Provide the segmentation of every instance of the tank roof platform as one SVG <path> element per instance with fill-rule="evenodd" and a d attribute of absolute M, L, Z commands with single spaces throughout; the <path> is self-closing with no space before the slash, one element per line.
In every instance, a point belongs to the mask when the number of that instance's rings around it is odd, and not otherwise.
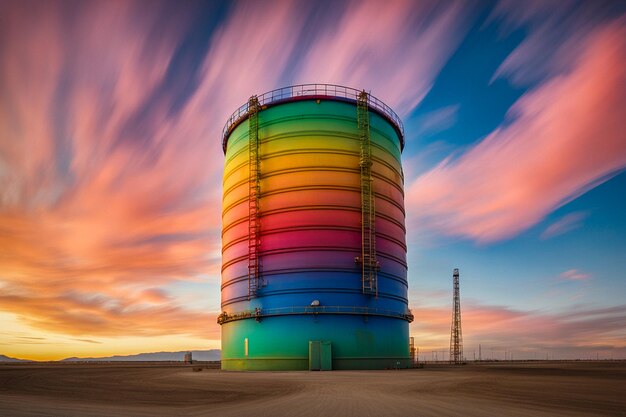
<path fill-rule="evenodd" d="M 331 84 L 300 84 L 272 90 L 257 96 L 260 106 L 264 109 L 268 107 L 294 101 L 323 99 L 328 100 L 343 101 L 356 104 L 358 96 L 363 91 L 349 87 Z M 389 121 L 399 135 L 401 149 L 404 149 L 404 126 L 399 116 L 386 104 L 372 95 L 368 94 L 369 98 L 368 103 L 369 109 L 377 113 Z M 224 152 L 226 152 L 228 135 L 248 116 L 248 101 L 231 114 L 226 123 L 223 129 L 222 136 L 222 147 Z"/>

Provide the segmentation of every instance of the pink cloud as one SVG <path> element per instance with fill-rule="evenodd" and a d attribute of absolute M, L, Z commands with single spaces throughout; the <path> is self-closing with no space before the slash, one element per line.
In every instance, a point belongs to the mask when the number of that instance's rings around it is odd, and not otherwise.
<path fill-rule="evenodd" d="M 218 337 L 215 332 L 193 330 L 199 322 L 215 320 L 209 313 L 184 308 L 184 302 L 154 287 L 181 281 L 193 281 L 219 264 L 219 240 L 219 189 L 211 181 L 221 170 L 220 126 L 210 125 L 197 114 L 208 109 L 184 107 L 179 113 L 171 111 L 174 92 L 164 88 L 167 71 L 183 38 L 191 13 L 172 13 L 163 26 L 163 3 L 148 9 L 137 3 L 87 3 L 76 5 L 72 19 L 68 19 L 66 5 L 49 2 L 34 9 L 27 4 L 2 4 L 0 14 L 8 18 L 0 30 L 0 169 L 0 284 L 3 288 L 0 309 L 18 315 L 29 325 L 68 334 L 163 334 L 192 332 L 202 337 Z"/>
<path fill-rule="evenodd" d="M 571 269 L 563 272 L 559 275 L 561 279 L 576 281 L 587 280 L 591 278 L 591 275 L 577 270 L 578 269 Z"/>
<path fill-rule="evenodd" d="M 457 159 L 446 159 L 430 171 L 418 177 L 407 189 L 407 206 L 409 210 L 409 221 L 433 228 L 446 234 L 466 237 L 483 243 L 509 238 L 536 224 L 552 211 L 613 176 L 626 166 L 626 137 L 621 127 L 626 116 L 626 93 L 622 87 L 626 84 L 626 27 L 622 19 L 595 32 L 585 43 L 576 66 L 570 73 L 556 77 L 523 96 L 509 111 L 510 122 L 498 128 L 479 143 Z"/>
<path fill-rule="evenodd" d="M 582 4 L 572 1 L 547 2 L 540 0 L 532 0 L 521 2 L 513 0 L 500 0 L 493 9 L 489 21 L 500 21 L 502 30 L 507 33 L 521 28 L 525 31 L 526 37 L 505 59 L 492 77 L 492 81 L 498 78 L 505 77 L 517 85 L 527 85 L 545 78 L 556 73 L 568 71 L 577 59 L 579 46 L 598 25 L 602 18 L 604 5 L 600 2 L 590 2 Z"/>
<path fill-rule="evenodd" d="M 165 303 L 170 301 L 170 298 L 165 291 L 157 288 L 151 288 L 142 291 L 138 298 L 146 302 L 156 304 Z"/>
<path fill-rule="evenodd" d="M 70 293 L 59 295 L 36 295 L 30 294 L 22 296 L 3 293 L 0 298 L 3 307 L 19 317 L 21 322 L 38 329 L 61 334 L 77 336 L 129 336 L 191 335 L 206 339 L 220 339 L 220 328 L 216 321 L 217 313 L 190 311 L 171 303 L 164 303 L 157 305 L 138 305 L 135 298 L 131 296 L 126 297 L 118 295 L 114 298 L 103 296 Z"/>
<path fill-rule="evenodd" d="M 322 32 L 300 65 L 301 70 L 293 77 L 299 82 L 315 82 L 341 84 L 370 90 L 402 115 L 408 115 L 430 90 L 436 76 L 461 41 L 468 28 L 468 24 L 472 19 L 470 10 L 460 2 L 445 4 L 430 2 L 394 1 L 382 7 L 378 1 L 352 1 L 347 4 L 346 11 L 332 29 Z"/>
<path fill-rule="evenodd" d="M 479 343 L 485 348 L 513 348 L 519 351 L 531 351 L 543 349 L 564 353 L 573 348 L 580 354 L 588 354 L 600 346 L 609 349 L 622 349 L 626 347 L 624 323 L 626 319 L 626 305 L 599 309 L 578 306 L 562 313 L 551 313 L 517 310 L 505 307 L 470 303 L 465 303 L 462 307 L 462 328 L 467 357 L 470 349 L 477 349 Z M 416 319 L 411 325 L 411 335 L 416 338 L 416 343 L 424 349 L 440 349 L 449 345 L 451 318 L 451 310 L 448 305 L 441 307 L 411 307 Z"/>
<path fill-rule="evenodd" d="M 589 214 L 582 212 L 577 212 L 573 213 L 570 213 L 564 216 L 563 217 L 547 227 L 541 235 L 541 239 L 547 239 L 564 234 L 568 232 L 576 229 L 581 226 L 582 222 L 587 216 Z"/>

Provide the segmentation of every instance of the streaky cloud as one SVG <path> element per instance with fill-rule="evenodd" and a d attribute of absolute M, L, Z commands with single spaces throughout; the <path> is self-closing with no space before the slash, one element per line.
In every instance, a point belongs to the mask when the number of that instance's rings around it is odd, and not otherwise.
<path fill-rule="evenodd" d="M 189 37 L 200 29 L 194 7 L 178 8 L 167 2 L 152 2 L 150 8 L 139 2 L 36 3 L 1 3 L 0 10 L 4 24 L 0 26 L 0 195 L 0 287 L 0 309 L 18 315 L 25 326 L 73 336 L 90 335 L 106 336 L 192 334 L 199 338 L 218 339 L 214 313 L 190 308 L 182 290 L 170 291 L 170 287 L 197 281 L 201 275 L 217 282 L 220 268 L 220 179 L 222 168 L 221 132 L 228 115 L 251 96 L 292 82 L 331 82 L 384 92 L 383 98 L 406 114 L 425 96 L 442 66 L 458 45 L 473 17 L 464 3 L 394 1 L 387 4 L 354 1 L 332 10 L 310 2 L 236 2 L 225 9 L 223 19 L 213 25 L 199 56 L 188 62 Z"/>
<path fill-rule="evenodd" d="M 571 269 L 561 273 L 559 276 L 561 279 L 573 281 L 580 281 L 587 280 L 591 279 L 592 276 L 590 274 L 582 272 L 576 269 Z"/>
<path fill-rule="evenodd" d="M 346 11 L 334 26 L 323 31 L 315 36 L 312 46 L 300 64 L 300 70 L 292 77 L 299 82 L 315 82 L 341 84 L 369 90 L 399 112 L 401 116 L 406 116 L 418 105 L 430 90 L 437 75 L 460 43 L 476 15 L 467 3 L 459 2 L 442 3 L 430 1 L 415 2 L 409 1 L 395 1 L 382 4 L 376 1 L 351 1 L 346 6 Z"/>
<path fill-rule="evenodd" d="M 589 214 L 585 212 L 575 212 L 573 213 L 569 213 L 547 227 L 541 235 L 541 239 L 549 239 L 557 236 L 562 235 L 568 232 L 576 229 L 581 226 L 583 221 Z"/>
<path fill-rule="evenodd" d="M 491 133 L 483 140 L 456 159 L 448 158 L 410 184 L 407 191 L 410 224 L 431 228 L 448 235 L 464 237 L 483 244 L 510 238 L 537 224 L 549 213 L 617 174 L 626 167 L 626 137 L 621 128 L 626 115 L 626 92 L 623 88 L 626 82 L 626 24 L 624 19 L 619 19 L 599 28 L 584 41 L 575 67 L 571 72 L 554 77 L 521 97 L 509 111 L 509 120 Z"/>
<path fill-rule="evenodd" d="M 517 349 L 518 353 L 522 351 L 552 350 L 563 353 L 570 349 L 575 350 L 577 355 L 588 355 L 598 348 L 608 350 L 625 348 L 623 323 L 626 318 L 626 306 L 622 305 L 599 309 L 584 305 L 574 306 L 568 310 L 556 313 L 537 311 L 528 311 L 474 302 L 463 305 L 462 310 L 463 329 L 465 347 L 474 349 L 481 343 L 483 347 Z M 412 311 L 421 320 L 416 320 L 411 326 L 411 331 L 422 344 L 425 349 L 441 348 L 449 343 L 449 334 L 451 317 L 449 306 L 413 307 Z M 467 350 L 465 356 L 470 357 Z"/>

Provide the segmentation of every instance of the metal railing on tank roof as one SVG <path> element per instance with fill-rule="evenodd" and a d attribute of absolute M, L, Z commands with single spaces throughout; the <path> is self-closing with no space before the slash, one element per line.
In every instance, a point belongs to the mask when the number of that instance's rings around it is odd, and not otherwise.
<path fill-rule="evenodd" d="M 330 84 L 302 84 L 281 88 L 270 91 L 257 96 L 260 106 L 265 106 L 270 104 L 288 100 L 309 97 L 313 98 L 318 97 L 325 97 L 345 99 L 356 102 L 361 91 L 350 87 Z M 375 110 L 388 118 L 395 126 L 401 134 L 400 142 L 403 148 L 404 134 L 404 129 L 403 124 L 400 118 L 390 107 L 380 100 L 370 94 L 368 101 L 369 107 Z M 227 137 L 232 131 L 248 114 L 248 101 L 232 113 L 228 119 L 224 127 L 222 135 L 222 145 L 225 152 Z"/>

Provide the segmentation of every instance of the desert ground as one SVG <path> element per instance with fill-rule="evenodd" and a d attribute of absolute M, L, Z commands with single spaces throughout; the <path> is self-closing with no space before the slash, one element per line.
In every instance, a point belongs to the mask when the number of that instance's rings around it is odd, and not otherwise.
<path fill-rule="evenodd" d="M 374 371 L 292 372 L 224 372 L 205 365 L 200 373 L 190 365 L 168 364 L 0 364 L 0 416 L 181 416 L 292 416 L 296 417 L 323 416 L 575 416 L 626 415 L 626 362 L 547 362 L 543 363 L 514 363 L 470 364 L 458 367 L 426 365 L 423 369 Z"/>

